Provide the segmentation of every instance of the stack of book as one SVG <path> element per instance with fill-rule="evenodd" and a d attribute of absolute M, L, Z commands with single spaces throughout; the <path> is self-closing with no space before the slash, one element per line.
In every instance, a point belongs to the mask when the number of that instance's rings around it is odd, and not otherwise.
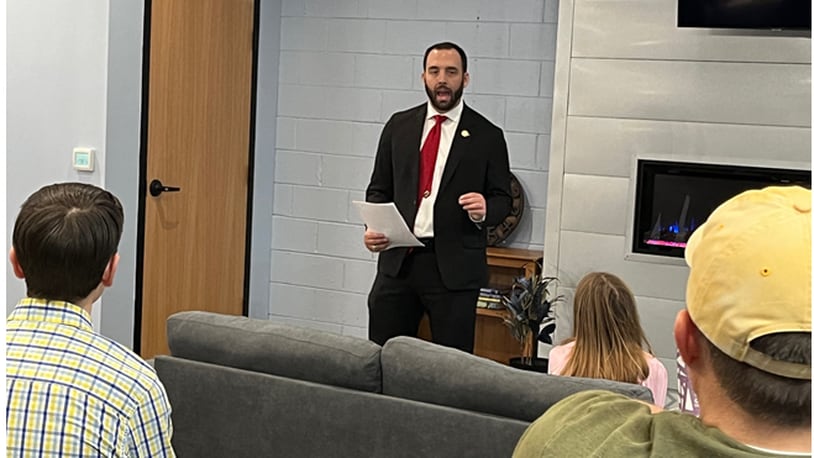
<path fill-rule="evenodd" d="M 497 289 L 491 288 L 481 288 L 477 304 L 478 307 L 490 309 L 503 309 L 504 307 L 502 304 L 503 292 Z"/>

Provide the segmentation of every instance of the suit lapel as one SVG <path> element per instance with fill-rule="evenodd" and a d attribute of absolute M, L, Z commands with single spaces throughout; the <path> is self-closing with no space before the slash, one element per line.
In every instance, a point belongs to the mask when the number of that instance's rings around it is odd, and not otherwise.
<path fill-rule="evenodd" d="M 417 107 L 410 122 L 406 127 L 404 135 L 406 148 L 404 156 L 407 168 L 410 177 L 415 183 L 416 191 L 418 187 L 418 179 L 420 156 L 421 141 L 427 110 L 425 103 L 421 106 Z"/>
<path fill-rule="evenodd" d="M 470 145 L 470 138 L 467 134 L 465 138 L 462 134 L 465 130 L 468 134 L 472 132 L 471 118 L 468 107 L 464 104 L 461 117 L 451 142 L 450 149 L 444 169 L 438 192 L 440 195 L 449 182 L 454 174 L 456 169 Z"/>
<path fill-rule="evenodd" d="M 403 208 L 405 220 L 409 227 L 413 225 L 417 209 L 415 203 L 415 199 L 418 187 L 418 177 L 419 173 L 421 140 L 427 111 L 427 104 L 425 103 L 414 108 L 412 112 L 402 127 L 399 138 L 395 139 L 397 145 L 401 145 L 399 152 L 396 156 L 399 163 L 395 165 L 396 171 L 401 170 L 403 174 L 400 179 L 395 180 L 395 186 L 403 186 L 396 195 L 410 196 L 409 204 L 405 202 Z"/>

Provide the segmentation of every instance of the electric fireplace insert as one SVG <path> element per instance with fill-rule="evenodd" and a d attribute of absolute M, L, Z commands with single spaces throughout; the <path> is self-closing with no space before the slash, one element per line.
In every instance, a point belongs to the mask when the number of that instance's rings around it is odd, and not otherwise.
<path fill-rule="evenodd" d="M 677 162 L 638 159 L 637 164 L 637 173 L 632 237 L 633 241 L 632 252 L 637 253 L 682 258 L 687 241 L 696 228 L 702 224 L 717 206 L 740 192 L 750 189 L 759 189 L 768 186 L 781 186 L 798 185 L 811 189 L 811 170 L 805 170 L 699 163 Z"/>

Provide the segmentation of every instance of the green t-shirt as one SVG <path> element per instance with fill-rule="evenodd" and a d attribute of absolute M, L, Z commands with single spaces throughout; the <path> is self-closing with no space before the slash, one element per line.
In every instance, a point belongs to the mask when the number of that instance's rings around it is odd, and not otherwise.
<path fill-rule="evenodd" d="M 519 441 L 513 454 L 513 458 L 550 457 L 622 457 L 627 458 L 647 456 L 658 457 L 726 457 L 783 456 L 765 453 L 748 447 L 730 438 L 716 428 L 707 426 L 694 416 L 673 411 L 668 411 L 652 414 L 648 406 L 615 393 L 600 391 L 585 391 L 573 395 L 557 403 L 527 429 Z"/>

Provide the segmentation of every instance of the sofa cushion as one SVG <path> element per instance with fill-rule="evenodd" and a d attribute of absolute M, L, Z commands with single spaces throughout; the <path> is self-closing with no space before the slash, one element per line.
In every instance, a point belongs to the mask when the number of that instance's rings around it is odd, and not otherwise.
<path fill-rule="evenodd" d="M 605 389 L 636 398 L 652 402 L 652 393 L 646 388 L 639 385 L 595 379 L 556 376 L 517 369 L 455 349 L 444 347 L 410 337 L 396 337 L 386 342 L 381 353 L 383 394 L 513 418 L 525 421 L 533 421 L 555 403 L 573 393 L 591 389 Z"/>
<path fill-rule="evenodd" d="M 372 392 L 381 392 L 380 346 L 368 340 L 326 332 L 280 324 L 266 320 L 198 311 L 189 311 L 173 314 L 167 321 L 168 342 L 172 356 L 336 386 Z"/>

